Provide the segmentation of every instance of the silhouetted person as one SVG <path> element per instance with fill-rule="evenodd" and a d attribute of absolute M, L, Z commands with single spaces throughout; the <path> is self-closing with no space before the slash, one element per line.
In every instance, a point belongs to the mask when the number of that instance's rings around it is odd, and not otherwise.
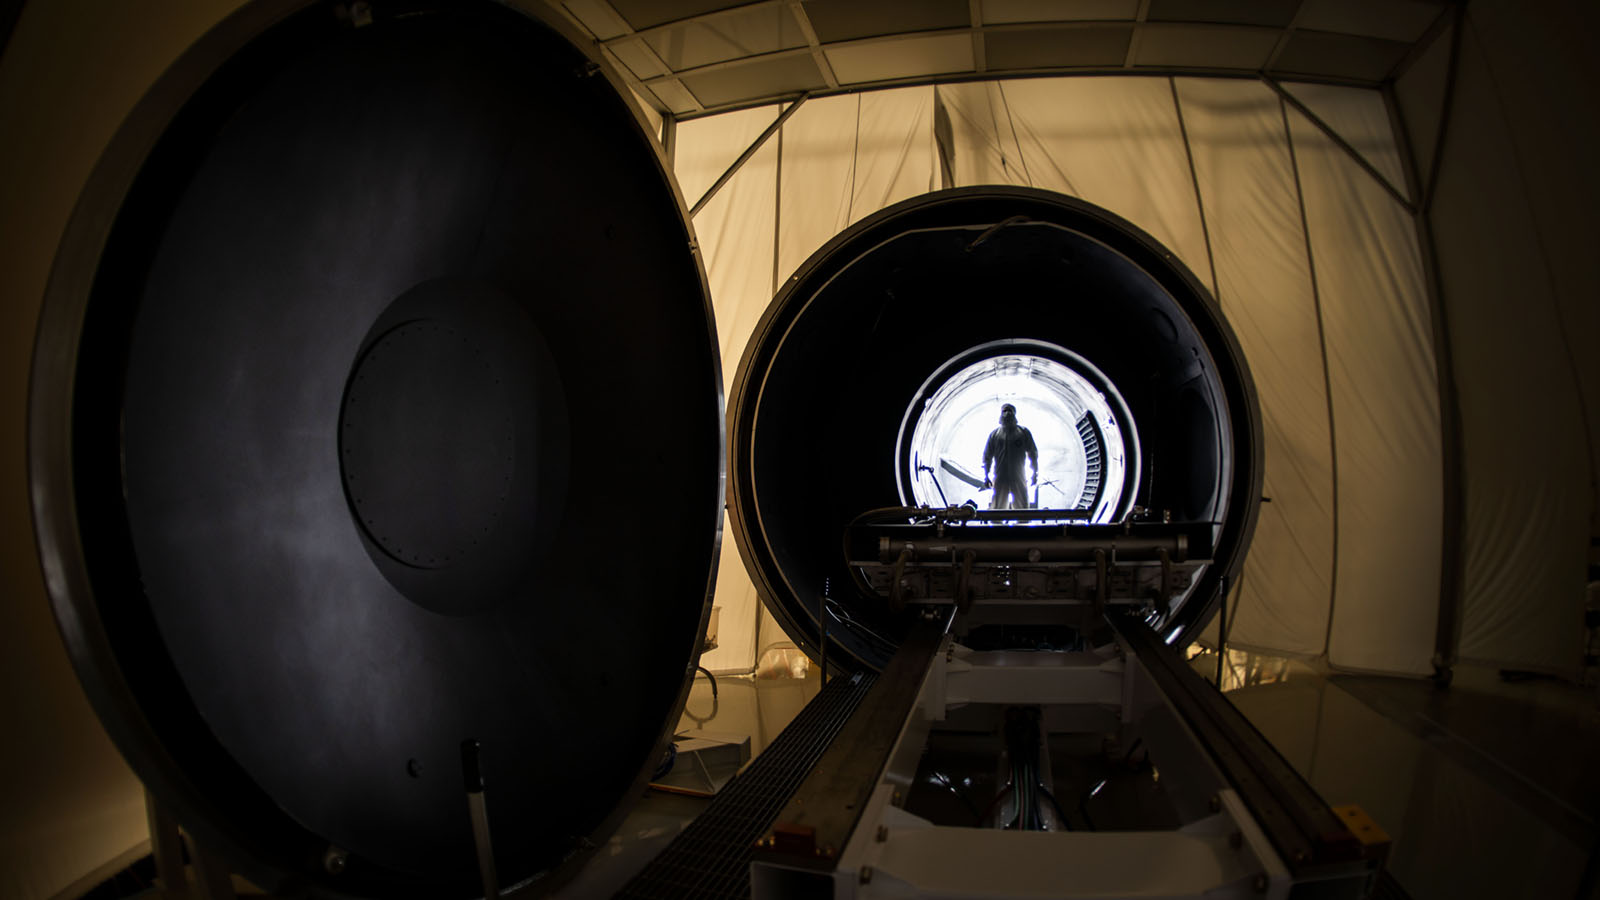
<path fill-rule="evenodd" d="M 1027 485 L 1024 480 L 1024 458 L 1031 461 L 1033 470 L 1032 483 L 1038 484 L 1038 451 L 1030 431 L 1018 424 L 1015 407 L 1008 403 L 1001 406 L 1000 427 L 992 431 L 987 440 L 983 455 L 985 488 L 994 487 L 991 509 L 1024 509 L 1030 506 Z M 989 479 L 992 465 L 994 472 L 993 480 Z"/>

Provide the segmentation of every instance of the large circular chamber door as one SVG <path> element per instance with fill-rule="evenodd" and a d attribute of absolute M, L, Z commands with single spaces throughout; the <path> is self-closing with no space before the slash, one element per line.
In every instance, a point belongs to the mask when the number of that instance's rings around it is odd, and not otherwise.
<path fill-rule="evenodd" d="M 1140 522 L 1202 534 L 1210 547 L 1193 578 L 1150 608 L 1150 623 L 1171 643 L 1195 638 L 1240 570 L 1258 513 L 1263 468 L 1260 411 L 1244 357 L 1217 304 L 1188 270 L 1151 237 L 1104 209 L 1059 194 L 1025 188 L 973 187 L 915 197 L 863 220 L 819 249 L 784 286 L 751 336 L 730 400 L 730 517 L 751 574 L 767 605 L 795 638 L 819 654 L 825 630 L 829 658 L 875 669 L 887 662 L 913 615 L 873 591 L 840 550 L 851 522 L 913 506 L 988 508 L 995 500 L 984 477 L 986 442 L 1004 406 L 1011 406 L 1036 440 L 1041 473 L 1036 484 L 1008 494 L 1007 502 L 1061 511 L 1060 519 L 1038 527 L 1072 532 L 1078 522 L 1105 530 Z"/>
<path fill-rule="evenodd" d="M 538 4 L 393 2 L 351 4 L 274 2 L 249 6 L 193 47 L 146 98 L 106 154 L 69 230 L 47 298 L 35 363 L 31 446 L 36 518 L 49 587 L 73 660 L 102 719 L 142 779 L 193 834 L 267 889 L 339 896 L 482 896 L 463 781 L 463 742 L 477 742 L 500 886 L 551 886 L 610 831 L 661 756 L 696 663 L 720 536 L 722 447 L 718 353 L 686 214 L 660 157 L 608 70 L 587 57 Z"/>

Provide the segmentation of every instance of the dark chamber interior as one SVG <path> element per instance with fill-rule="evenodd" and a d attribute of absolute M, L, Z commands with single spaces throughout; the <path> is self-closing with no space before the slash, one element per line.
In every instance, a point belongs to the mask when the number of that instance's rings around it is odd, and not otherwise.
<path fill-rule="evenodd" d="M 86 306 L 71 398 L 74 503 L 92 595 L 56 599 L 104 637 L 111 659 L 74 648 L 103 718 L 143 779 L 194 829 L 265 886 L 347 895 L 480 896 L 462 781 L 461 741 L 480 741 L 501 884 L 523 883 L 583 852 L 651 767 L 685 693 L 705 614 L 721 519 L 718 356 L 683 211 L 654 150 L 612 82 L 552 27 L 494 3 L 373 4 L 373 22 L 353 22 L 333 4 L 312 5 L 251 40 L 200 85 L 167 127 L 121 204 Z M 656 484 L 651 506 L 672 512 L 672 527 L 654 528 L 630 510 L 636 482 Z M 341 873 L 322 864 L 331 847 L 349 854 Z"/>
<path fill-rule="evenodd" d="M 1167 251 L 1126 222 L 1089 204 L 1039 190 L 984 187 L 935 193 L 904 202 L 865 220 L 818 251 L 785 286 L 750 340 L 730 402 L 730 503 L 734 526 L 759 589 L 787 630 L 817 653 L 825 595 L 854 625 L 829 612 L 829 652 L 851 664 L 881 668 L 908 622 L 854 584 L 839 548 L 844 525 L 868 509 L 899 506 L 896 446 L 903 411 L 922 400 L 925 379 L 948 360 L 988 342 L 1038 340 L 1068 348 L 1100 369 L 1126 400 L 1144 452 L 1134 503 L 1175 522 L 1215 522 L 1218 560 L 1161 627 L 1174 641 L 1192 638 L 1210 617 L 1223 578 L 1237 572 L 1254 523 L 1261 482 L 1261 437 L 1254 389 L 1236 342 L 1204 288 Z"/>

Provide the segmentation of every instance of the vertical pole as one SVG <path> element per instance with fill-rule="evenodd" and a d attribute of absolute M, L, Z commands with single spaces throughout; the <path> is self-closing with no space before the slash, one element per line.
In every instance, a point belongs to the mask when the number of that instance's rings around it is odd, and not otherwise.
<path fill-rule="evenodd" d="M 1384 83 L 1382 93 L 1401 160 L 1408 190 L 1416 200 L 1413 219 L 1420 249 L 1431 315 L 1432 334 L 1439 399 L 1443 487 L 1442 498 L 1440 591 L 1432 662 L 1436 686 L 1449 687 L 1458 650 L 1463 589 L 1464 498 L 1463 441 L 1459 395 L 1454 375 L 1453 350 L 1436 244 L 1431 223 L 1431 210 L 1453 105 L 1461 36 L 1465 23 L 1459 9 L 1453 15 L 1450 51 L 1442 109 L 1427 179 L 1423 181 L 1393 80 Z"/>
<path fill-rule="evenodd" d="M 1226 653 L 1227 619 L 1229 585 L 1225 574 L 1220 582 L 1221 594 L 1221 602 L 1218 615 L 1218 635 L 1216 676 L 1215 681 L 1218 690 L 1222 691 Z"/>
<path fill-rule="evenodd" d="M 187 879 L 183 858 L 182 839 L 176 822 L 155 797 L 147 790 L 145 795 L 152 854 L 155 865 L 156 877 L 162 896 L 172 898 L 184 898 L 188 896 Z"/>
<path fill-rule="evenodd" d="M 481 765 L 481 745 L 477 740 L 467 739 L 461 743 L 462 766 L 470 819 L 484 893 L 485 900 L 498 900 L 499 894 L 484 796 L 484 782 Z"/>

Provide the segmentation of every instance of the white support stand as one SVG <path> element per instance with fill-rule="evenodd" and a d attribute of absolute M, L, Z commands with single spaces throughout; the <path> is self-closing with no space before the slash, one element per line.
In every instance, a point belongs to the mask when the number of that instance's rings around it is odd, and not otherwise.
<path fill-rule="evenodd" d="M 919 695 L 859 822 L 833 870 L 831 895 L 842 900 L 885 898 L 1056 898 L 1140 900 L 1285 900 L 1292 884 L 1291 875 L 1259 826 L 1213 766 L 1135 657 L 1118 644 L 1095 652 L 973 652 L 948 637 L 923 680 Z M 902 809 L 931 730 L 954 709 L 970 704 L 1041 705 L 1059 721 L 1072 722 L 1075 709 L 1085 717 L 1113 715 L 1126 725 L 1137 727 L 1153 758 L 1162 760 L 1162 781 L 1187 825 L 1172 831 L 1016 831 L 936 825 Z M 752 864 L 752 892 L 756 900 L 787 895 L 802 877 L 817 888 L 816 878 L 767 860 Z"/>

